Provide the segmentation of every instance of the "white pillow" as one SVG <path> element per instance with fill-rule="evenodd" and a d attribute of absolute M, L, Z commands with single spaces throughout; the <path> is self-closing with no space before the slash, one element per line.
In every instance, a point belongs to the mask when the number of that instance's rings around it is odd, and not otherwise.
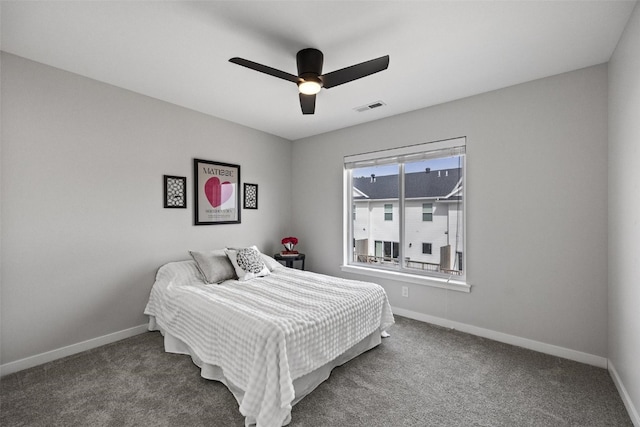
<path fill-rule="evenodd" d="M 215 284 L 220 283 L 226 280 L 235 279 L 236 276 L 235 269 L 223 249 L 204 252 L 188 251 L 194 260 L 198 269 L 202 276 L 204 281 L 209 284 Z"/>
<path fill-rule="evenodd" d="M 270 256 L 267 255 L 263 253 L 261 253 L 264 262 L 268 269 L 271 271 L 279 267 L 283 267 L 283 265 Z"/>
<path fill-rule="evenodd" d="M 225 252 L 234 268 L 239 281 L 246 281 L 258 277 L 262 277 L 270 274 L 270 270 L 266 266 L 260 253 L 256 246 L 238 249 L 225 249 Z"/>

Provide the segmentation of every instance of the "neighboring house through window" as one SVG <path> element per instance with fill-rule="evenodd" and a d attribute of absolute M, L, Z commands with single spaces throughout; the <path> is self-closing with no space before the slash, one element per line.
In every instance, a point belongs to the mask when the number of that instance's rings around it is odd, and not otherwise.
<path fill-rule="evenodd" d="M 346 241 L 345 265 L 370 269 L 393 270 L 410 274 L 465 279 L 464 258 L 464 204 L 465 138 L 455 139 L 345 157 L 346 194 L 351 212 L 344 212 L 349 220 Z"/>

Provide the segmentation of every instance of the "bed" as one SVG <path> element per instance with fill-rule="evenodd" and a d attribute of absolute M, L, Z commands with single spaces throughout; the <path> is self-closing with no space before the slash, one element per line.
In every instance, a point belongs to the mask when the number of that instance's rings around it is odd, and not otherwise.
<path fill-rule="evenodd" d="M 378 345 L 386 329 L 395 322 L 384 289 L 377 284 L 343 279 L 285 267 L 253 247 L 231 250 L 219 250 L 202 253 L 191 253 L 193 260 L 167 263 L 159 269 L 144 313 L 149 316 L 149 329 L 163 333 L 165 351 L 190 355 L 204 378 L 223 382 L 236 398 L 247 426 L 278 427 L 288 424 L 291 419 L 291 407 L 329 377 L 331 370 Z M 242 251 L 253 250 L 251 262 L 243 262 Z"/>

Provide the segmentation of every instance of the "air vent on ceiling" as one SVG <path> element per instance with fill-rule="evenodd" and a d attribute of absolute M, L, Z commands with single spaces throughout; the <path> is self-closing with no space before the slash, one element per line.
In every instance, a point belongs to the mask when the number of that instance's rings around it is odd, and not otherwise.
<path fill-rule="evenodd" d="M 354 108 L 354 110 L 358 112 L 362 112 L 370 110 L 381 107 L 387 105 L 382 101 L 376 101 L 366 105 Z"/>

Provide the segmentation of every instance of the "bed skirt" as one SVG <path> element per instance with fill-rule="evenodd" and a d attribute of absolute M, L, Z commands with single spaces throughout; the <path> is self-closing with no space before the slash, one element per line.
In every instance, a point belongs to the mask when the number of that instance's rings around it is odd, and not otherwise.
<path fill-rule="evenodd" d="M 296 404 L 323 382 L 328 379 L 333 368 L 342 365 L 363 353 L 375 347 L 381 343 L 381 330 L 376 330 L 334 360 L 307 374 L 293 380 L 295 396 L 292 406 Z M 157 324 L 154 316 L 149 316 L 149 323 L 148 330 L 153 331 L 160 331 L 164 337 L 164 347 L 166 352 L 171 353 L 190 355 L 193 361 L 201 370 L 201 376 L 206 379 L 218 381 L 224 384 L 232 393 L 240 406 L 244 395 L 244 391 L 227 379 L 219 366 L 204 363 L 190 348 L 187 344 L 164 330 Z M 252 417 L 245 417 L 245 426 L 255 426 L 256 420 Z M 283 425 L 287 425 L 291 420 L 291 414 L 289 414 Z"/>

